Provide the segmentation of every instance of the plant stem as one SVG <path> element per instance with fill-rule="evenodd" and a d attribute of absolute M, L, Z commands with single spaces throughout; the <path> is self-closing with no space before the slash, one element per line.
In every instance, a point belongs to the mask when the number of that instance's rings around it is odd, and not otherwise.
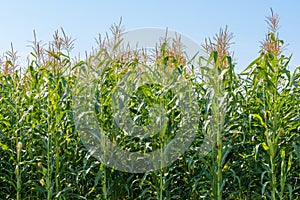
<path fill-rule="evenodd" d="M 277 110 L 277 94 L 278 76 L 278 67 L 275 67 L 275 78 L 276 76 L 274 92 L 273 96 L 274 108 L 273 117 L 274 115 L 272 126 L 272 137 L 273 153 L 270 153 L 270 162 L 271 168 L 270 172 L 271 182 L 271 196 L 272 200 L 275 200 L 276 198 L 276 185 L 275 166 L 275 159 L 277 143 L 276 136 L 276 132 L 278 131 L 278 127 Z"/>
<path fill-rule="evenodd" d="M 47 151 L 47 170 L 46 185 L 47 195 L 47 199 L 50 200 L 52 199 L 52 195 L 51 182 L 51 162 L 50 158 L 51 154 L 50 150 L 51 146 L 51 141 L 50 143 L 51 137 L 51 133 L 48 134 Z"/>
<path fill-rule="evenodd" d="M 221 141 L 217 143 L 220 145 L 218 149 L 218 155 L 217 157 L 218 167 L 217 184 L 218 182 L 217 187 L 217 199 L 220 200 L 222 199 L 221 184 L 222 186 L 222 168 L 221 164 L 222 156 L 222 141 L 220 140 Z"/>
<path fill-rule="evenodd" d="M 106 185 L 107 179 L 106 168 L 104 164 L 101 164 L 100 170 L 102 171 L 102 178 L 103 176 L 102 181 L 102 191 L 104 199 L 106 200 L 108 199 L 107 196 L 107 183 Z"/>
<path fill-rule="evenodd" d="M 60 168 L 59 164 L 60 166 L 59 161 L 59 147 L 57 143 L 57 137 L 56 139 L 56 146 L 55 144 L 56 148 L 56 155 L 55 164 L 56 162 L 55 177 L 56 189 L 56 193 L 60 192 L 59 191 L 59 168 Z"/>
<path fill-rule="evenodd" d="M 159 200 L 163 200 L 163 182 L 162 178 L 163 174 L 163 170 L 161 170 L 160 179 L 160 187 L 159 196 Z"/>
<path fill-rule="evenodd" d="M 17 163 L 16 170 L 17 186 L 17 200 L 20 200 L 21 198 L 21 178 L 20 167 L 21 157 L 20 152 L 22 147 L 22 143 L 20 142 L 18 142 L 17 145 Z"/>
<path fill-rule="evenodd" d="M 276 195 L 276 184 L 275 169 L 274 162 L 274 158 L 271 154 L 270 158 L 271 170 L 270 172 L 271 176 L 271 188 L 272 186 L 271 194 L 272 200 L 275 200 L 276 198 L 275 193 Z"/>
<path fill-rule="evenodd" d="M 47 130 L 48 135 L 47 144 L 47 169 L 46 186 L 47 196 L 47 200 L 51 200 L 52 198 L 52 188 L 51 184 L 52 178 L 51 176 L 52 172 L 51 168 L 52 164 L 51 161 L 52 151 L 51 153 L 52 145 L 52 130 L 53 130 L 51 122 L 51 118 L 50 117 L 52 113 L 50 99 L 48 99 L 48 107 L 50 115 L 47 118 L 48 132 Z"/>
<path fill-rule="evenodd" d="M 222 173 L 222 158 L 223 150 L 222 137 L 222 133 L 224 118 L 223 113 L 224 107 L 224 103 L 221 98 L 224 98 L 222 91 L 223 87 L 223 76 L 220 80 L 219 76 L 219 72 L 217 69 L 213 69 L 213 74 L 214 80 L 217 80 L 215 84 L 211 84 L 213 85 L 214 95 L 214 97 L 212 101 L 213 125 L 212 125 L 214 133 L 216 133 L 217 141 L 217 172 L 216 170 L 217 176 L 217 182 L 216 187 L 217 191 L 215 199 L 221 200 L 222 198 L 222 184 L 223 180 Z"/>

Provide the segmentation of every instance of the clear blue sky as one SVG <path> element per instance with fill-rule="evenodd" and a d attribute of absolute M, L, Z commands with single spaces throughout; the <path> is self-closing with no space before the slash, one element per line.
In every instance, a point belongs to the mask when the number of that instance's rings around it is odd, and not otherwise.
<path fill-rule="evenodd" d="M 1 1 L 1 6 L 0 17 L 1 21 L 0 42 L 0 52 L 2 53 L 9 48 L 11 42 L 18 51 L 20 56 L 24 59 L 30 50 L 28 41 L 33 40 L 33 31 L 35 29 L 39 40 L 46 42 L 50 41 L 54 31 L 63 27 L 66 33 L 76 39 L 76 47 L 72 53 L 88 51 L 94 46 L 96 46 L 95 39 L 99 34 L 105 34 L 113 23 L 118 23 L 121 16 L 125 30 L 129 30 L 142 27 L 155 27 L 168 28 L 185 34 L 199 43 L 203 43 L 205 37 L 212 36 L 222 27 L 228 26 L 229 30 L 234 33 L 234 44 L 231 49 L 235 51 L 235 57 L 237 61 L 237 68 L 239 72 L 258 55 L 260 43 L 264 38 L 267 28 L 264 18 L 270 14 L 270 8 L 280 15 L 280 36 L 285 42 L 289 44 L 284 54 L 289 55 L 293 52 L 293 57 L 290 66 L 293 69 L 300 64 L 300 0 L 290 0 L 286 1 L 278 0 L 216 0 L 212 1 L 196 0 L 192 1 L 188 0 L 183 1 L 133 0 L 124 1 L 118 0 L 111 1 L 93 0 L 80 1 L 72 0 L 28 0 L 24 1 L 10 0 L 8 1 Z"/>

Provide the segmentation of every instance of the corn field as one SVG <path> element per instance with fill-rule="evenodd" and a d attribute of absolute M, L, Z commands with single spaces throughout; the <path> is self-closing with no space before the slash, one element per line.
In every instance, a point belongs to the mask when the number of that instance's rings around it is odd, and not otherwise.
<path fill-rule="evenodd" d="M 162 103 L 167 111 L 168 124 L 163 133 L 151 136 L 146 141 L 127 137 L 114 122 L 113 94 L 117 85 L 125 74 L 146 63 L 149 58 L 141 52 L 121 48 L 122 31 L 118 25 L 112 27 L 112 39 L 99 37 L 96 48 L 83 59 L 69 56 L 75 41 L 66 35 L 63 30 L 54 32 L 53 39 L 47 47 L 34 37 L 30 58 L 26 67 L 18 65 L 16 52 L 13 48 L 4 55 L 1 60 L 0 87 L 0 199 L 110 199 L 114 200 L 137 199 L 257 199 L 300 199 L 300 66 L 290 71 L 289 62 L 293 57 L 284 55 L 284 42 L 278 37 L 278 16 L 273 13 L 267 19 L 269 30 L 261 44 L 261 50 L 256 58 L 238 75 L 235 71 L 235 60 L 230 51 L 230 46 L 233 35 L 225 28 L 212 38 L 207 38 L 202 46 L 206 54 L 201 63 L 211 63 L 216 74 L 209 78 L 204 76 L 206 68 L 199 74 L 187 69 L 183 51 L 178 41 L 162 40 L 157 47 L 150 67 L 159 66 L 170 73 L 174 71 L 188 80 L 195 90 L 194 95 L 198 108 L 199 121 L 194 140 L 187 150 L 169 166 L 143 173 L 130 173 L 117 170 L 106 165 L 91 154 L 81 140 L 80 133 L 77 129 L 74 97 L 80 93 L 78 83 L 88 71 L 98 72 L 98 79 L 90 80 L 101 90 L 94 90 L 96 120 L 111 141 L 125 150 L 147 152 L 157 150 L 164 146 L 164 142 L 174 138 L 183 117 L 173 101 L 176 96 L 171 90 L 161 95 L 162 87 L 157 83 L 142 86 L 133 92 L 128 106 L 129 114 L 139 125 L 149 123 L 149 110 L 156 104 Z M 220 108 L 216 102 L 209 103 L 209 89 L 207 83 L 212 81 L 223 90 L 224 107 Z M 211 151 L 204 156 L 199 156 L 199 149 L 209 131 L 215 133 L 216 139 Z M 218 113 L 224 114 L 224 120 L 216 127 L 211 125 Z M 113 57 L 106 52 L 109 47 L 115 52 Z M 214 95 L 218 93 L 216 87 Z"/>

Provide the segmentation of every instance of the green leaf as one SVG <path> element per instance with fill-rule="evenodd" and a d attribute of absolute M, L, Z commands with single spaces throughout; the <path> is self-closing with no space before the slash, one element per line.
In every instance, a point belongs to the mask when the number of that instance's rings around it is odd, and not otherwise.
<path fill-rule="evenodd" d="M 260 122 L 260 123 L 263 127 L 267 129 L 267 126 L 264 122 L 262 118 L 259 114 L 251 114 L 250 116 L 254 118 L 257 118 Z"/>

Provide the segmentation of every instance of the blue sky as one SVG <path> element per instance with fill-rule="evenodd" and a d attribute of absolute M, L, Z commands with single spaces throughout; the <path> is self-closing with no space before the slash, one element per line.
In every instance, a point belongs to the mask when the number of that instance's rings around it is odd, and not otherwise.
<path fill-rule="evenodd" d="M 23 60 L 30 50 L 28 41 L 33 40 L 33 31 L 35 29 L 39 40 L 46 42 L 50 41 L 54 31 L 63 27 L 66 33 L 76 39 L 76 45 L 73 53 L 82 52 L 91 50 L 92 46 L 96 46 L 95 39 L 99 33 L 104 34 L 109 31 L 111 24 L 118 23 L 121 16 L 123 20 L 123 27 L 128 30 L 145 27 L 153 27 L 168 28 L 182 33 L 188 36 L 200 44 L 204 41 L 205 37 L 212 36 L 219 31 L 219 28 L 228 25 L 229 30 L 234 33 L 234 44 L 231 49 L 235 51 L 236 67 L 238 71 L 244 69 L 258 54 L 260 43 L 258 43 L 264 39 L 267 28 L 265 21 L 265 17 L 270 15 L 270 8 L 280 15 L 280 37 L 289 45 L 284 53 L 286 55 L 293 53 L 293 57 L 290 66 L 293 69 L 300 64 L 300 0 L 294 0 L 284 1 L 276 0 L 270 1 L 264 0 L 227 0 L 203 1 L 199 0 L 173 1 L 164 0 L 166 1 L 151 0 L 153 1 L 133 0 L 124 1 L 118 0 L 113 1 L 89 0 L 84 1 L 68 0 L 50 0 L 37 1 L 31 0 L 23 1 L 12 0 L 1 2 L 1 8 L 0 17 L 1 21 L 0 42 L 0 51 L 1 53 L 10 48 L 11 41 L 18 51 Z"/>

